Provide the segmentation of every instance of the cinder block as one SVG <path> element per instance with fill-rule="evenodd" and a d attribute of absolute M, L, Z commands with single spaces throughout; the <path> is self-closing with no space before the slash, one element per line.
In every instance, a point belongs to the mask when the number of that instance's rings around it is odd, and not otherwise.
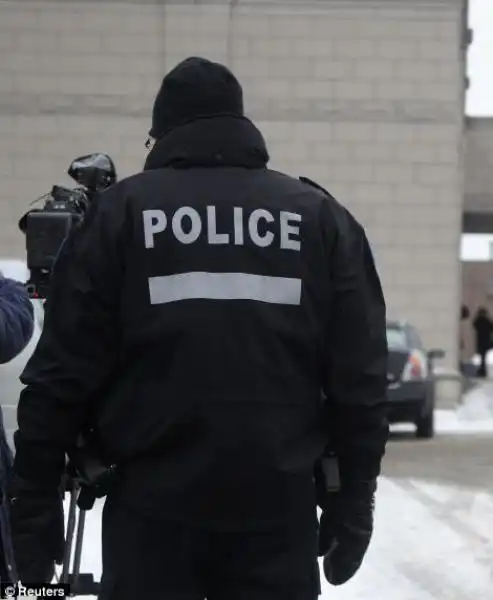
<path fill-rule="evenodd" d="M 375 123 L 374 137 L 376 142 L 382 142 L 398 144 L 413 143 L 418 139 L 417 135 L 418 129 L 412 125 L 396 123 Z"/>
<path fill-rule="evenodd" d="M 316 79 L 325 80 L 342 80 L 352 76 L 356 71 L 356 61 L 345 61 L 341 60 L 337 61 L 331 60 L 316 60 L 314 66 Z"/>
<path fill-rule="evenodd" d="M 269 27 L 270 33 L 274 36 L 282 36 L 290 39 L 304 37 L 309 38 L 314 35 L 313 26 L 314 19 L 310 17 L 305 17 L 302 15 L 293 15 L 275 16 L 269 18 Z"/>
<path fill-rule="evenodd" d="M 18 32 L 20 31 L 25 32 L 36 30 L 39 17 L 39 12 L 33 4 L 29 5 L 28 4 L 22 5 L 10 3 L 6 3 L 2 8 L 1 28 L 3 29 Z"/>
<path fill-rule="evenodd" d="M 355 70 L 355 75 L 359 78 L 372 81 L 391 81 L 396 75 L 397 68 L 395 68 L 391 56 L 387 59 L 375 60 L 367 60 L 361 59 L 357 62 Z"/>
<path fill-rule="evenodd" d="M 367 142 L 373 139 L 375 134 L 375 127 L 373 123 L 344 122 L 340 123 L 335 123 L 333 127 L 333 138 L 336 142 L 341 141 L 354 142 L 355 147 L 357 142 Z"/>
<path fill-rule="evenodd" d="M 316 59 L 321 57 L 325 57 L 329 58 L 335 55 L 334 44 L 330 39 L 323 39 L 309 38 L 301 39 L 290 44 L 292 55 L 303 58 L 312 58 Z"/>
<path fill-rule="evenodd" d="M 377 182 L 388 183 L 407 184 L 413 181 L 413 168 L 407 165 L 389 164 L 387 165 L 376 165 L 374 171 L 375 175 L 375 179 Z"/>
<path fill-rule="evenodd" d="M 282 160 L 292 162 L 297 165 L 301 165 L 308 162 L 309 152 L 309 147 L 307 143 L 299 141 L 295 144 L 283 144 L 279 152 L 276 153 Z"/>
<path fill-rule="evenodd" d="M 420 60 L 396 59 L 393 63 L 393 72 L 396 79 L 400 81 L 405 80 L 409 81 L 410 80 L 422 83 L 429 84 L 437 81 L 440 77 L 440 70 L 441 66 L 440 62 L 431 60 Z"/>
<path fill-rule="evenodd" d="M 333 96 L 335 89 L 335 84 L 329 82 L 308 80 L 306 81 L 301 80 L 299 82 L 292 84 L 295 97 L 302 99 L 327 99 Z"/>
<path fill-rule="evenodd" d="M 434 21 L 427 21 L 418 18 L 412 19 L 404 19 L 402 18 L 392 22 L 391 28 L 395 37 L 399 38 L 424 39 L 434 39 L 438 36 L 440 31 L 438 22 Z"/>
<path fill-rule="evenodd" d="M 421 40 L 418 46 L 418 57 L 422 59 L 445 61 L 449 61 L 452 59 L 457 60 L 458 50 L 457 46 L 448 42 L 445 38 L 444 40 L 438 38 L 438 39 L 432 41 L 428 40 Z"/>
<path fill-rule="evenodd" d="M 332 123 L 324 122 L 305 122 L 300 121 L 292 123 L 292 131 L 293 139 L 314 142 L 323 142 L 320 147 L 335 147 L 330 144 L 332 138 L 334 125 Z"/>
<path fill-rule="evenodd" d="M 433 165 L 419 165 L 415 167 L 415 175 L 416 181 L 421 182 L 427 185 L 441 185 L 449 182 L 451 177 L 455 177 L 454 168 L 447 165 Z"/>
<path fill-rule="evenodd" d="M 370 38 L 365 39 L 342 39 L 344 40 L 335 39 L 333 45 L 333 54 L 337 59 L 372 58 L 379 55 L 376 49 L 376 42 Z M 393 56 L 388 54 L 382 56 Z"/>
<path fill-rule="evenodd" d="M 245 59 L 253 53 L 255 45 L 251 43 L 251 39 L 246 37 L 240 38 L 233 36 L 232 41 L 233 55 L 234 59 L 240 58 L 241 59 Z"/>
<path fill-rule="evenodd" d="M 452 83 L 430 83 L 428 84 L 419 84 L 421 94 L 421 98 L 435 101 L 454 102 L 458 103 L 459 97 L 457 90 L 457 86 Z"/>
<path fill-rule="evenodd" d="M 393 58 L 394 59 L 403 59 L 410 60 L 414 58 L 419 58 L 420 54 L 419 53 L 420 43 L 414 41 L 397 37 L 390 37 L 386 36 L 378 42 L 374 42 L 374 55 L 383 59 Z"/>
<path fill-rule="evenodd" d="M 250 44 L 250 55 L 266 57 L 266 58 L 275 57 L 281 58 L 286 57 L 290 54 L 296 55 L 296 45 L 293 50 L 293 43 L 286 39 L 278 38 L 263 39 L 257 40 L 255 44 Z"/>
<path fill-rule="evenodd" d="M 391 222 L 390 219 L 391 213 L 389 209 L 393 203 L 394 191 L 392 185 L 389 183 L 378 183 L 374 176 L 372 181 L 365 184 L 364 188 L 361 189 L 356 185 L 354 198 L 357 203 L 369 203 L 379 220 L 381 219 L 385 222 Z M 360 192 L 356 191 L 360 189 Z"/>
<path fill-rule="evenodd" d="M 351 156 L 354 160 L 358 161 L 374 163 L 389 163 L 395 155 L 395 148 L 392 144 L 381 142 L 377 144 L 375 142 L 371 143 L 359 141 L 357 144 L 351 144 Z M 373 140 L 375 135 L 375 131 L 372 132 Z"/>
<path fill-rule="evenodd" d="M 257 122 L 256 124 L 266 139 L 268 147 L 272 141 L 283 142 L 293 139 L 293 123 L 287 121 L 282 123 L 281 121 L 275 122 L 269 121 L 267 122 Z"/>
<path fill-rule="evenodd" d="M 314 77 L 315 69 L 315 61 L 307 58 L 297 58 L 287 57 L 282 59 L 275 58 L 265 61 L 258 65 L 261 71 L 272 77 L 282 77 L 292 81 Z"/>
<path fill-rule="evenodd" d="M 424 143 L 432 142 L 458 143 L 461 131 L 458 126 L 454 124 L 429 123 L 427 126 L 423 126 L 419 128 L 416 128 L 416 141 Z"/>
<path fill-rule="evenodd" d="M 271 23 L 270 19 L 257 17 L 249 15 L 242 15 L 237 12 L 235 15 L 234 25 L 235 33 L 241 36 L 255 37 L 262 38 L 273 36 L 271 29 Z"/>
<path fill-rule="evenodd" d="M 393 82 L 380 82 L 376 83 L 373 89 L 376 98 L 383 100 L 413 100 L 421 97 L 421 90 L 416 82 L 411 80 L 401 81 L 394 80 Z"/>
<path fill-rule="evenodd" d="M 272 98 L 278 98 L 282 99 L 289 95 L 291 91 L 291 86 L 290 82 L 281 79 L 277 80 L 269 79 L 271 80 L 258 80 L 258 83 L 256 85 L 256 93 L 263 97 Z"/>
<path fill-rule="evenodd" d="M 367 98 L 373 98 L 374 94 L 374 88 L 373 84 L 369 82 L 355 81 L 354 82 L 348 81 L 339 81 L 334 83 L 334 98 L 344 100 L 359 100 Z"/>
<path fill-rule="evenodd" d="M 312 160 L 319 163 L 324 162 L 330 166 L 332 170 L 337 168 L 341 164 L 347 163 L 350 159 L 350 146 L 341 144 L 342 143 L 335 144 L 329 141 L 316 141 L 316 137 L 313 137 L 313 141 L 310 141 L 310 153 Z"/>

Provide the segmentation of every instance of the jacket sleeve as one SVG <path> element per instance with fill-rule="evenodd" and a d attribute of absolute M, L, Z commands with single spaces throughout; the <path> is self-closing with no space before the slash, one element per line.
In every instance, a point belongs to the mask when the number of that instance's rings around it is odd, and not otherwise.
<path fill-rule="evenodd" d="M 45 305 L 45 317 L 43 331 L 36 349 L 21 376 L 21 381 L 26 386 L 21 394 L 18 407 L 18 430 L 15 435 L 17 475 L 29 479 L 38 477 L 59 479 L 65 453 L 77 440 L 92 404 L 116 374 L 118 359 L 119 292 L 121 283 L 123 246 L 121 236 L 124 219 L 124 201 L 115 188 L 110 188 L 93 201 L 81 228 L 71 234 L 62 247 L 54 267 L 49 295 Z"/>
<path fill-rule="evenodd" d="M 30 341 L 33 334 L 34 326 L 34 310 L 26 290 L 22 284 L 7 278 L 1 277 L 0 280 L 0 363 L 4 364 L 10 361 L 23 351 Z"/>
<path fill-rule="evenodd" d="M 341 483 L 343 487 L 361 483 L 374 482 L 379 475 L 389 432 L 387 418 L 386 398 L 387 394 L 387 366 L 388 350 L 386 332 L 386 307 L 381 285 L 370 246 L 364 230 L 351 214 L 336 202 L 327 201 L 322 208 L 322 218 L 327 240 L 331 293 L 326 338 L 326 363 L 324 383 L 326 418 L 333 449 L 338 453 Z"/>

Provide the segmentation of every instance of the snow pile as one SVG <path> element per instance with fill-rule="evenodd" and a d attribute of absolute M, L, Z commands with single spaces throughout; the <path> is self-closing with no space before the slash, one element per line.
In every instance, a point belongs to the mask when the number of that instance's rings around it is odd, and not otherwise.
<path fill-rule="evenodd" d="M 471 390 L 464 395 L 462 405 L 457 411 L 459 419 L 464 421 L 493 420 L 493 384 L 489 383 L 485 383 Z"/>
<path fill-rule="evenodd" d="M 493 383 L 483 383 L 464 394 L 461 406 L 456 410 L 436 410 L 435 413 L 436 430 L 437 434 L 481 434 L 493 432 Z"/>
<path fill-rule="evenodd" d="M 468 420 L 461 415 L 460 411 L 453 411 L 437 410 L 435 416 L 435 429 L 437 435 L 447 435 L 452 434 L 456 435 L 469 434 L 493 434 L 493 418 L 478 419 L 474 420 L 472 419 Z"/>

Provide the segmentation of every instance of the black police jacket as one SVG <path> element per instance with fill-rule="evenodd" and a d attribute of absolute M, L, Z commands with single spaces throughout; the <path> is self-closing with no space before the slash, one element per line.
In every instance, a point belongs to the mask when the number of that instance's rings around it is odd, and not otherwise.
<path fill-rule="evenodd" d="M 314 511 L 313 466 L 331 438 L 338 450 L 343 484 L 377 477 L 387 437 L 384 409 L 387 353 L 384 299 L 367 238 L 359 223 L 323 189 L 266 168 L 269 157 L 261 134 L 246 118 L 218 117 L 194 121 L 172 131 L 152 149 L 143 172 L 119 182 L 96 199 L 80 230 L 66 241 L 54 273 L 41 340 L 21 379 L 26 385 L 18 407 L 17 468 L 25 476 L 50 472 L 54 454 L 71 446 L 89 417 L 95 420 L 106 459 L 121 466 L 120 499 L 149 514 L 221 527 L 257 527 Z"/>

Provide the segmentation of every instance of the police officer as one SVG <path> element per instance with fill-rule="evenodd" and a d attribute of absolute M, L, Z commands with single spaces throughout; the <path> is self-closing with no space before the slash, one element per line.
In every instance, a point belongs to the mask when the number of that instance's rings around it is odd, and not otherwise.
<path fill-rule="evenodd" d="M 118 465 L 119 479 L 106 501 L 103 518 L 103 573 L 101 598 L 122 600 L 149 597 L 195 600 L 312 600 L 320 594 L 317 554 L 325 557 L 325 575 L 334 585 L 346 582 L 359 568 L 371 539 L 373 499 L 388 433 L 385 410 L 387 348 L 384 299 L 367 238 L 357 220 L 327 192 L 313 184 L 267 169 L 269 155 L 261 132 L 244 116 L 242 87 L 226 67 L 198 58 L 189 58 L 165 76 L 155 102 L 150 136 L 154 142 L 143 172 L 119 182 L 99 196 L 66 253 L 71 259 L 54 275 L 42 338 L 22 377 L 26 386 L 19 403 L 13 526 L 20 575 L 24 580 L 49 578 L 60 552 L 58 488 L 67 454 L 91 414 L 106 462 Z M 323 510 L 319 527 L 316 504 Z"/>

